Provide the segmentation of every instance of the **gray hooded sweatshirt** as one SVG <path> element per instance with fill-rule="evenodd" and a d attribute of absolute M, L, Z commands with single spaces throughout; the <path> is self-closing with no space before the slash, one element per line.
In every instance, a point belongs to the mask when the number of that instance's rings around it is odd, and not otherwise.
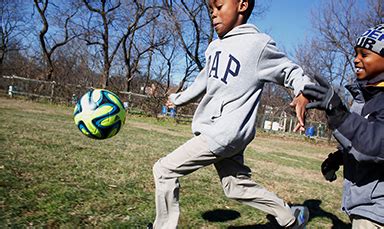
<path fill-rule="evenodd" d="M 259 104 L 264 83 L 271 82 L 293 89 L 297 96 L 306 84 L 312 84 L 310 78 L 303 74 L 302 68 L 290 61 L 283 53 L 278 50 L 274 41 L 267 35 L 260 32 L 254 25 L 244 24 L 234 28 L 221 39 L 213 40 L 205 51 L 206 64 L 193 83 L 185 91 L 170 95 L 170 100 L 177 106 L 182 105 L 203 96 L 195 112 L 192 123 L 192 131 L 194 135 L 203 135 L 207 140 L 211 151 L 217 155 L 224 156 L 231 156 L 244 149 L 253 140 L 256 130 L 256 121 L 257 109 Z"/>

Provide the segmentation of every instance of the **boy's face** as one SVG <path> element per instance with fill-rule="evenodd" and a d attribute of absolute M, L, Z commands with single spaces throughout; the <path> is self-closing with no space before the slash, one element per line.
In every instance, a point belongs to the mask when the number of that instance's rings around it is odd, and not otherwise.
<path fill-rule="evenodd" d="M 365 79 L 370 79 L 384 72 L 384 57 L 383 57 L 376 53 L 364 48 L 356 47 L 358 48 L 355 48 L 356 55 L 354 61 L 354 63 L 356 71 L 357 78 L 362 80 Z"/>
<path fill-rule="evenodd" d="M 242 18 L 240 12 L 244 12 L 244 5 L 242 0 L 209 0 L 209 5 L 211 16 L 215 30 L 219 37 L 221 38 L 227 33 L 235 27 L 242 24 Z"/>

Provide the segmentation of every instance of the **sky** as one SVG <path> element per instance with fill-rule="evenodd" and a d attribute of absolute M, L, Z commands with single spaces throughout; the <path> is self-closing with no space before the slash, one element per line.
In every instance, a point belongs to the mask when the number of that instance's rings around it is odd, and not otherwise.
<path fill-rule="evenodd" d="M 269 5 L 268 11 L 267 11 L 262 18 L 251 18 L 250 23 L 255 24 L 261 31 L 270 35 L 276 42 L 278 47 L 287 53 L 288 55 L 293 53 L 295 48 L 300 44 L 306 42 L 306 37 L 311 38 L 311 34 L 313 31 L 311 27 L 311 11 L 318 9 L 327 1 L 321 0 L 255 0 L 258 1 L 263 5 Z M 356 0 L 357 4 L 364 10 L 367 6 L 367 0 Z"/>
<path fill-rule="evenodd" d="M 288 52 L 292 52 L 296 46 L 305 41 L 305 38 L 311 34 L 311 23 L 310 18 L 312 9 L 319 5 L 320 0 L 265 0 L 269 6 L 268 10 L 262 18 L 253 18 L 250 22 L 254 24 L 262 31 L 270 35 L 276 42 L 278 47 L 287 51 Z"/>

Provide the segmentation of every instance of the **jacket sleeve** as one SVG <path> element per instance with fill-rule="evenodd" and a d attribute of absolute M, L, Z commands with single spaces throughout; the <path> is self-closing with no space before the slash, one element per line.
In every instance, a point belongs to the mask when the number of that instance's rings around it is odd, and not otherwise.
<path fill-rule="evenodd" d="M 193 83 L 184 91 L 179 93 L 174 93 L 169 96 L 170 101 L 177 106 L 183 105 L 193 100 L 194 100 L 200 96 L 204 93 L 205 93 L 207 85 L 207 79 L 205 67 L 198 75 L 195 79 Z"/>
<path fill-rule="evenodd" d="M 266 82 L 271 82 L 283 85 L 288 88 L 293 89 L 296 96 L 303 90 L 304 86 L 308 84 L 314 84 L 309 77 L 305 75 L 302 68 L 296 64 L 291 61 L 284 53 L 279 51 L 274 41 L 273 40 L 269 40 L 264 48 L 258 63 L 258 72 L 260 75 L 262 80 Z"/>
<path fill-rule="evenodd" d="M 372 113 L 369 120 L 353 112 L 349 114 L 345 121 L 334 131 L 334 136 L 345 149 L 354 156 L 357 161 L 363 162 L 367 162 L 384 163 L 384 108 L 378 112 Z"/>

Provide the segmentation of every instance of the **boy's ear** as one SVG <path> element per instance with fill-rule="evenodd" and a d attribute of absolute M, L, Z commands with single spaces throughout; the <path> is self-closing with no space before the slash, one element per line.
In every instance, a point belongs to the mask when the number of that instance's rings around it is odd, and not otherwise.
<path fill-rule="evenodd" d="M 243 13 L 247 11 L 245 10 L 247 10 L 249 5 L 248 0 L 240 0 L 239 8 L 239 12 Z"/>

